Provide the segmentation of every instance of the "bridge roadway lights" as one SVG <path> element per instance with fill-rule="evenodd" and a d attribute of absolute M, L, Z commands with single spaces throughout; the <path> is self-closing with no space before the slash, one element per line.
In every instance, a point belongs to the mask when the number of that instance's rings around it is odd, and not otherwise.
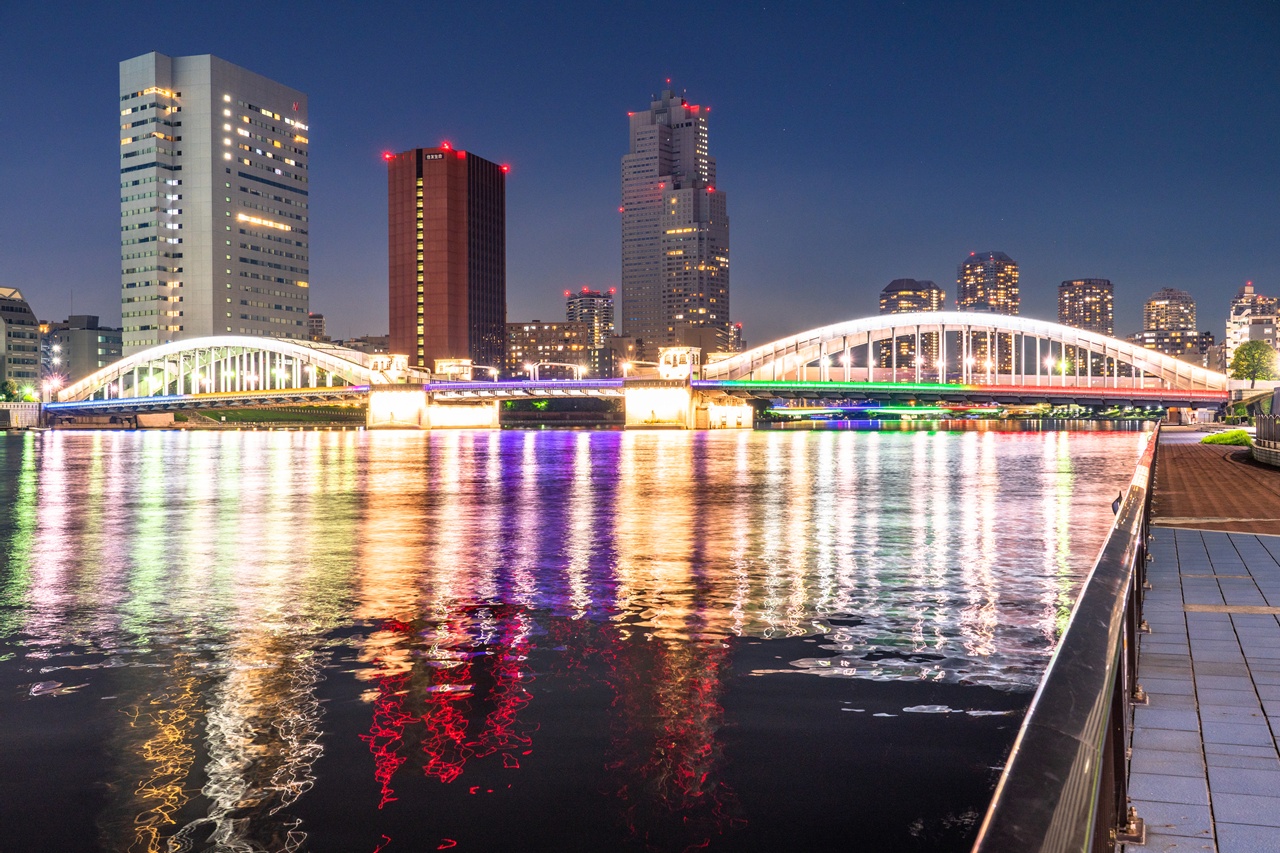
<path fill-rule="evenodd" d="M 624 382 L 625 428 L 630 429 L 661 428 L 690 430 L 752 428 L 754 411 L 745 401 L 734 397 L 709 395 L 692 389 L 688 380 L 635 379 Z"/>
<path fill-rule="evenodd" d="M 421 385 L 376 385 L 369 388 L 366 426 L 370 429 L 499 429 L 499 404 L 495 401 L 441 404 L 434 401 Z"/>

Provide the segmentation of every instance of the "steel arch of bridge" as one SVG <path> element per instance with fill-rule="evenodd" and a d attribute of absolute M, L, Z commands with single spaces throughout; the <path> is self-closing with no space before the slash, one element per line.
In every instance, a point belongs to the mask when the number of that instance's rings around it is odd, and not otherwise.
<path fill-rule="evenodd" d="M 835 379 L 843 369 L 842 356 L 849 364 L 860 362 L 865 366 L 874 363 L 876 344 L 900 338 L 914 339 L 919 354 L 921 337 L 940 333 L 941 363 L 919 367 L 913 364 L 902 365 L 916 381 L 965 381 L 963 373 L 982 374 L 963 365 L 965 341 L 985 336 L 998 347 L 1012 347 L 1011 371 L 1005 373 L 1011 382 L 1026 381 L 1030 376 L 1049 378 L 1049 370 L 1041 371 L 1043 355 L 1066 360 L 1068 348 L 1132 367 L 1136 381 L 1158 380 L 1163 387 L 1190 390 L 1227 391 L 1228 376 L 1125 341 L 1055 323 L 1013 316 L 960 312 L 919 312 L 868 317 L 817 328 L 763 345 L 703 366 L 702 377 L 711 380 L 777 380 L 807 377 L 809 365 L 817 365 L 818 379 Z M 1036 341 L 1049 345 L 1047 351 L 1038 350 L 1033 365 L 1026 355 Z M 1101 379 L 1119 385 L 1118 369 Z M 955 348 L 947 352 L 947 341 L 953 341 Z M 1087 365 L 1092 371 L 1092 359 L 1082 358 Z"/>
<path fill-rule="evenodd" d="M 407 381 L 421 383 L 429 380 L 428 372 L 410 368 L 405 375 L 391 375 L 386 359 L 327 343 L 274 338 L 237 336 L 214 336 L 170 342 L 130 355 L 62 389 L 56 397 L 60 402 L 176 395 L 212 392 L 268 391 L 325 386 L 388 384 Z"/>

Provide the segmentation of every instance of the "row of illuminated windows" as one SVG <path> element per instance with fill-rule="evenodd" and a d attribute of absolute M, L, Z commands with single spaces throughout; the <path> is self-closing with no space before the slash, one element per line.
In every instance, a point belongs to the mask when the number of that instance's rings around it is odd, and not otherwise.
<path fill-rule="evenodd" d="M 278 236 L 268 233 L 260 233 L 241 228 L 238 233 L 245 236 L 251 236 L 259 240 L 265 240 L 293 246 L 301 248 L 307 248 L 308 244 L 306 241 L 294 240 L 287 237 Z"/>
<path fill-rule="evenodd" d="M 162 114 L 169 114 L 181 111 L 181 107 L 177 106 L 164 106 L 155 101 L 150 103 L 136 106 L 122 110 L 120 116 L 126 116 L 135 113 L 142 112 L 151 109 L 159 109 Z"/>
<path fill-rule="evenodd" d="M 283 251 L 276 249 L 244 243 L 240 243 L 239 248 L 292 259 L 304 261 L 308 260 L 307 255 Z"/>
<path fill-rule="evenodd" d="M 277 303 L 275 304 L 242 299 L 239 303 L 243 306 L 288 312 L 305 312 L 309 309 L 303 306 L 286 305 Z"/>
<path fill-rule="evenodd" d="M 242 185 L 238 188 L 242 193 L 261 198 L 292 206 L 299 207 L 305 210 L 309 207 L 308 202 L 295 200 L 290 198 L 273 195 L 267 192 L 248 187 Z M 231 202 L 230 197 L 225 197 L 226 202 Z"/>
<path fill-rule="evenodd" d="M 283 264 L 243 257 L 239 257 L 239 262 L 250 265 L 261 266 L 286 272 L 300 273 L 305 274 L 309 271 L 305 268 L 300 268 Z"/>

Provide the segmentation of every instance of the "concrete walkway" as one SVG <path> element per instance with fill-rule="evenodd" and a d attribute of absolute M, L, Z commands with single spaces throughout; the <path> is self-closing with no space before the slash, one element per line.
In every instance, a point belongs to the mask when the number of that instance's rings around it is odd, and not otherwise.
<path fill-rule="evenodd" d="M 1160 447 L 1155 496 L 1155 525 L 1166 519 L 1176 526 L 1152 526 L 1150 582 L 1143 609 L 1152 633 L 1141 637 L 1138 678 L 1151 700 L 1135 710 L 1129 792 L 1148 832 L 1146 846 L 1125 845 L 1126 851 L 1216 851 L 1220 853 L 1280 853 L 1280 607 L 1280 536 L 1221 531 L 1223 527 L 1254 530 L 1280 527 L 1280 472 L 1248 468 L 1219 449 L 1190 445 L 1199 435 L 1172 435 Z"/>

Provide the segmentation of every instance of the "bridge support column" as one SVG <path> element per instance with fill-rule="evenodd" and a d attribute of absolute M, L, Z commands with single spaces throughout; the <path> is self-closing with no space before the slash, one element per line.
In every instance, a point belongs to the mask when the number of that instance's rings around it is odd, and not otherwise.
<path fill-rule="evenodd" d="M 743 400 L 733 397 L 708 395 L 694 389 L 684 380 L 637 380 L 626 384 L 624 392 L 625 422 L 626 429 L 642 429 L 647 428 L 692 430 L 752 428 L 754 416 L 753 408 Z"/>
<path fill-rule="evenodd" d="M 419 385 L 383 385 L 370 387 L 366 422 L 368 429 L 499 429 L 499 405 L 496 401 L 478 402 L 438 403 Z"/>

